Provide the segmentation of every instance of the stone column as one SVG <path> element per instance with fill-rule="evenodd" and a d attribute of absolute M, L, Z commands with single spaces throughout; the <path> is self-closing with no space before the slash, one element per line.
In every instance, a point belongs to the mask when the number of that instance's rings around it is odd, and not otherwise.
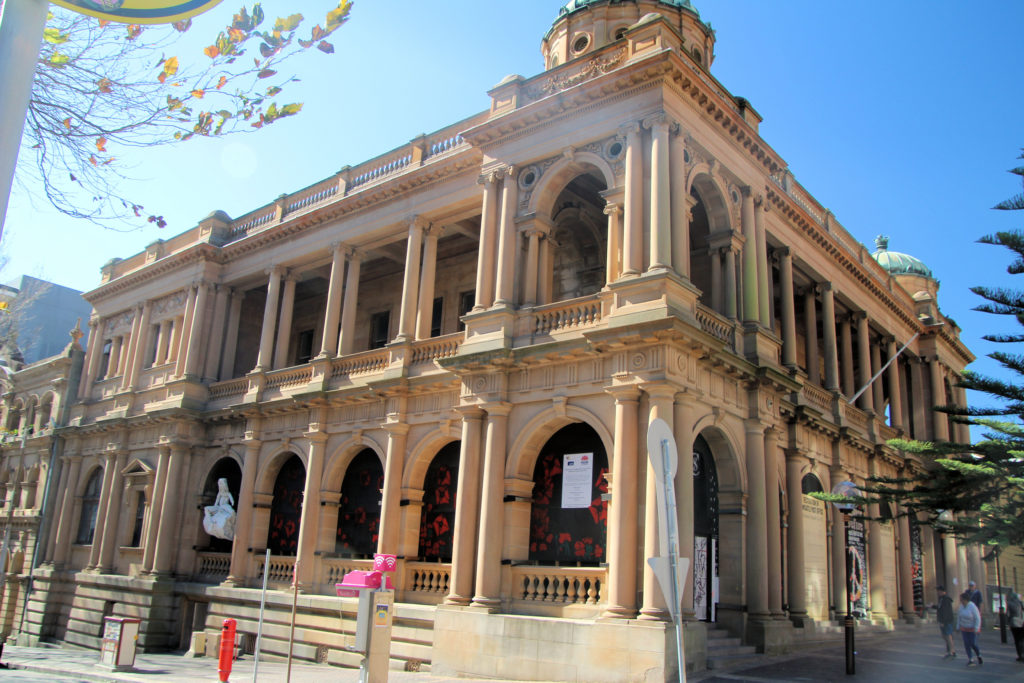
<path fill-rule="evenodd" d="M 127 391 L 132 384 L 133 378 L 134 358 L 139 345 L 139 339 L 141 335 L 141 330 L 140 326 L 141 322 L 142 306 L 137 305 L 133 314 L 131 330 L 128 337 L 127 345 L 123 349 L 124 362 L 121 365 L 121 372 L 122 376 L 121 387 L 121 391 Z"/>
<path fill-rule="evenodd" d="M 913 585 L 911 573 L 912 558 L 911 553 L 911 537 L 909 519 L 906 515 L 899 515 L 898 520 L 899 542 L 899 604 L 900 612 L 905 620 L 916 616 L 913 593 Z"/>
<path fill-rule="evenodd" d="M 175 316 L 171 323 L 170 345 L 168 351 L 167 362 L 172 362 L 176 363 L 175 375 L 177 375 L 177 363 L 179 356 L 179 349 L 181 342 L 183 325 L 186 318 L 185 315 Z"/>
<path fill-rule="evenodd" d="M 161 365 L 167 362 L 172 322 L 169 318 L 160 322 L 158 327 L 156 347 L 153 366 Z"/>
<path fill-rule="evenodd" d="M 345 246 L 339 243 L 332 245 L 332 263 L 329 281 L 321 346 L 319 357 L 333 357 L 337 354 L 338 346 L 338 335 L 345 266 Z"/>
<path fill-rule="evenodd" d="M 646 559 L 669 553 L 667 548 L 659 548 L 660 528 L 658 510 L 665 503 L 656 498 L 656 478 L 662 474 L 655 471 L 648 455 L 645 459 L 646 483 L 644 510 L 643 601 L 639 618 L 645 620 L 669 620 L 668 597 L 664 595 L 651 567 Z M 648 427 L 656 419 L 663 419 L 673 431 L 674 414 L 673 405 L 675 389 L 665 383 L 656 385 L 646 385 L 642 388 L 649 396 L 649 414 Z M 686 556 L 685 550 L 679 554 Z"/>
<path fill-rule="evenodd" d="M 638 390 L 634 385 L 608 388 L 615 401 L 615 428 L 612 464 L 612 496 L 608 517 L 608 600 L 604 616 L 616 618 L 632 618 L 636 613 L 636 591 L 637 569 L 636 563 L 637 539 L 636 513 L 638 508 L 636 475 L 637 467 Z"/>
<path fill-rule="evenodd" d="M 187 351 L 190 340 L 190 333 L 195 315 L 196 301 L 198 295 L 197 286 L 193 284 L 189 288 L 184 316 L 177 320 L 181 323 L 176 325 L 176 331 L 174 343 L 175 363 L 176 361 L 175 377 L 181 377 L 187 372 Z"/>
<path fill-rule="evenodd" d="M 518 244 L 515 218 L 517 211 L 517 187 L 514 168 L 505 168 L 504 178 L 502 182 L 501 207 L 498 241 L 498 257 L 496 273 L 496 292 L 495 303 L 499 305 L 514 306 L 514 283 L 516 256 Z"/>
<path fill-rule="evenodd" d="M 80 385 L 78 395 L 79 399 L 86 399 L 90 394 L 98 372 L 104 340 L 101 335 L 101 325 L 99 320 L 92 317 L 89 321 L 89 334 L 87 343 L 88 347 L 85 364 L 85 376 Z"/>
<path fill-rule="evenodd" d="M 146 531 L 145 547 L 143 554 L 143 570 L 148 573 L 153 570 L 164 497 L 169 467 L 170 447 L 166 445 L 159 445 L 158 450 L 158 462 L 152 487 L 152 493 L 149 505 L 149 519 Z"/>
<path fill-rule="evenodd" d="M 532 228 L 526 232 L 528 242 L 526 264 L 523 288 L 523 300 L 524 306 L 531 307 L 536 305 L 538 300 L 538 277 L 539 255 L 539 242 L 542 231 Z"/>
<path fill-rule="evenodd" d="M 297 281 L 295 275 L 290 273 L 284 280 L 284 286 L 281 298 L 280 312 L 277 330 L 275 350 L 273 358 L 273 364 L 274 370 L 287 367 L 292 328 L 292 324 L 294 309 L 295 292 Z"/>
<path fill-rule="evenodd" d="M 138 383 L 138 377 L 144 365 L 144 361 L 152 342 L 152 326 L 150 323 L 152 311 L 152 301 L 146 301 L 141 308 L 141 315 L 138 334 L 139 341 L 135 348 L 135 352 L 132 358 L 129 378 L 127 389 L 134 390 Z"/>
<path fill-rule="evenodd" d="M 47 539 L 47 544 L 42 558 L 44 562 L 48 562 L 53 563 L 62 514 L 62 509 L 65 494 L 68 489 L 68 474 L 69 466 L 62 466 L 60 470 L 60 474 L 54 499 L 55 506 L 53 512 L 52 522 Z"/>
<path fill-rule="evenodd" d="M 112 472 L 112 478 L 108 504 L 104 513 L 104 525 L 100 553 L 99 566 L 101 573 L 113 573 L 115 569 L 115 553 L 118 546 L 118 531 L 120 524 L 120 516 L 123 509 L 124 477 L 122 471 L 126 464 L 127 452 L 121 451 L 115 454 L 108 454 L 107 462 Z"/>
<path fill-rule="evenodd" d="M 104 379 L 110 379 L 118 375 L 118 364 L 120 357 L 122 342 L 122 336 L 116 336 L 112 338 L 111 349 L 108 359 L 107 371 Z"/>
<path fill-rule="evenodd" d="M 960 574 L 958 564 L 958 558 L 957 545 L 952 534 L 948 533 L 941 534 L 943 549 L 945 581 L 947 590 L 953 595 L 957 595 L 966 589 L 966 582 Z"/>
<path fill-rule="evenodd" d="M 209 338 L 209 342 L 206 348 L 206 361 L 203 373 L 204 378 L 215 381 L 220 379 L 220 362 L 224 345 L 225 331 L 231 288 L 222 284 L 217 284 L 212 322 Z"/>
<path fill-rule="evenodd" d="M 160 522 L 152 570 L 158 574 L 169 574 L 173 572 L 178 553 L 177 539 L 181 526 L 179 518 L 181 483 L 182 473 L 186 468 L 190 448 L 186 443 L 171 443 L 165 488 L 160 513 Z"/>
<path fill-rule="evenodd" d="M 414 217 L 410 222 L 408 233 L 406 260 L 404 274 L 398 334 L 394 340 L 400 342 L 413 341 L 415 334 L 416 306 L 418 302 L 418 292 L 423 233 L 425 226 L 418 217 Z"/>
<path fill-rule="evenodd" d="M 747 501 L 746 558 L 746 577 L 748 616 L 752 619 L 766 619 L 770 616 L 768 599 L 767 544 L 766 480 L 764 427 L 757 419 L 748 419 L 745 425 L 745 458 L 749 488 Z"/>
<path fill-rule="evenodd" d="M 713 248 L 708 251 L 711 268 L 711 304 L 713 309 L 720 314 L 725 314 L 725 301 L 722 270 L 722 253 L 720 249 Z"/>
<path fill-rule="evenodd" d="M 823 337 L 825 368 L 825 388 L 831 391 L 838 391 L 839 387 L 838 380 L 838 364 L 836 342 L 835 311 L 832 284 L 827 282 L 821 285 L 822 295 Z"/>
<path fill-rule="evenodd" d="M 689 227 L 692 198 L 686 191 L 685 137 L 677 123 L 670 144 L 670 182 L 675 191 L 670 193 L 672 262 L 675 271 L 684 278 L 690 279 L 690 248 Z"/>
<path fill-rule="evenodd" d="M 856 391 L 854 372 L 854 360 L 850 316 L 843 315 L 839 320 L 840 354 L 840 365 L 842 381 L 841 386 L 842 393 L 848 398 L 852 397 Z"/>
<path fill-rule="evenodd" d="M 840 619 L 847 612 L 847 592 L 846 569 L 847 556 L 846 539 L 846 521 L 845 516 L 837 511 L 833 506 L 830 512 L 832 520 L 831 531 L 832 589 L 833 587 L 832 600 L 836 619 Z M 830 468 L 830 475 L 831 483 L 826 487 L 829 491 L 838 483 L 847 479 L 846 474 L 837 468 Z"/>
<path fill-rule="evenodd" d="M 873 382 L 871 390 L 873 394 L 873 407 L 876 412 L 884 417 L 884 399 L 883 384 L 880 377 Z M 874 377 L 881 367 L 881 352 L 879 344 L 869 342 L 871 361 L 870 376 Z"/>
<path fill-rule="evenodd" d="M 886 377 L 890 398 L 890 426 L 897 429 L 903 429 L 903 414 L 902 393 L 899 360 L 897 359 L 890 364 L 886 371 Z M 894 337 L 886 337 L 886 353 L 887 359 L 895 358 L 897 349 Z"/>
<path fill-rule="evenodd" d="M 255 371 L 265 371 L 272 368 L 272 355 L 276 330 L 276 325 L 280 292 L 280 287 L 283 270 L 281 266 L 274 266 L 270 268 L 267 293 L 261 331 L 260 343 Z"/>
<path fill-rule="evenodd" d="M 72 527 L 74 516 L 74 511 L 82 463 L 82 457 L 78 455 L 65 456 L 68 461 L 68 473 L 65 488 L 63 492 L 63 502 L 61 506 L 60 517 L 53 557 L 54 564 L 59 568 L 65 564 L 69 556 L 72 538 Z"/>
<path fill-rule="evenodd" d="M 609 201 L 604 208 L 604 212 L 608 217 L 607 227 L 608 235 L 608 240 L 606 262 L 606 285 L 610 284 L 619 278 L 621 271 L 622 239 L 621 216 L 621 205 Z M 526 287 L 536 287 L 536 273 L 532 280 L 527 271 Z M 530 249 L 534 249 L 534 241 L 531 233 Z M 532 265 L 534 261 L 531 257 L 527 264 Z"/>
<path fill-rule="evenodd" d="M 658 113 L 646 119 L 643 125 L 651 130 L 651 146 L 650 217 L 651 225 L 649 269 L 672 269 L 670 182 L 669 123 L 667 116 L 663 113 Z"/>
<path fill-rule="evenodd" d="M 798 450 L 792 449 L 786 451 L 786 484 L 788 503 L 787 558 L 788 598 L 790 618 L 797 622 L 804 621 L 808 617 L 807 608 L 806 591 L 804 529 L 802 479 L 802 466 L 805 460 Z"/>
<path fill-rule="evenodd" d="M 676 441 L 679 460 L 675 481 L 680 554 L 693 560 L 694 536 L 694 483 L 692 466 L 695 436 L 693 429 L 695 420 L 695 398 L 689 393 L 677 393 L 674 408 L 674 434 Z M 687 620 L 695 620 L 693 604 L 693 572 L 692 567 L 686 574 L 682 597 L 682 617 Z"/>
<path fill-rule="evenodd" d="M 626 137 L 624 218 L 623 263 L 622 276 L 636 276 L 642 272 L 643 226 L 643 165 L 640 128 L 638 124 L 634 122 L 620 127 L 620 135 Z"/>
<path fill-rule="evenodd" d="M 470 603 L 474 586 L 474 564 L 478 514 L 481 428 L 483 411 L 476 408 L 463 408 L 462 412 L 463 418 L 457 493 L 450 586 L 450 592 L 445 601 L 447 604 L 466 605 Z"/>
<path fill-rule="evenodd" d="M 759 322 L 759 300 L 757 262 L 757 241 L 755 219 L 755 198 L 751 187 L 743 187 L 741 191 L 742 196 L 741 213 L 741 221 L 744 240 L 743 251 L 743 270 L 742 274 L 743 288 L 743 309 L 742 318 L 744 322 Z"/>
<path fill-rule="evenodd" d="M 236 510 L 236 520 L 235 535 L 232 545 L 229 574 L 225 583 L 235 586 L 244 586 L 248 577 L 249 545 L 251 541 L 256 473 L 259 467 L 259 455 L 262 442 L 247 435 L 245 443 L 245 452 L 242 469 L 242 478 Z"/>
<path fill-rule="evenodd" d="M 764 433 L 766 512 L 767 531 L 768 593 L 768 605 L 773 618 L 784 619 L 782 585 L 782 533 L 781 528 L 778 441 L 777 431 L 773 428 L 768 428 Z"/>
<path fill-rule="evenodd" d="M 309 444 L 309 449 L 300 520 L 299 536 L 296 557 L 295 581 L 304 592 L 310 592 L 313 588 L 315 553 L 319 531 L 319 518 L 321 510 L 320 497 L 326 441 L 328 437 L 326 433 L 317 431 L 306 434 Z"/>
<path fill-rule="evenodd" d="M 731 320 L 736 320 L 738 313 L 737 286 L 736 252 L 730 247 L 725 250 L 725 308 L 724 313 Z"/>
<path fill-rule="evenodd" d="M 204 323 L 207 306 L 207 301 L 210 284 L 202 282 L 197 285 L 196 299 L 186 346 L 185 372 L 189 377 L 199 379 L 200 371 L 200 361 L 204 352 L 208 350 L 204 334 L 205 328 Z"/>
<path fill-rule="evenodd" d="M 493 304 L 494 280 L 494 266 L 496 246 L 497 198 L 497 181 L 500 177 L 497 172 L 492 171 L 481 176 L 479 181 L 484 187 L 482 217 L 476 280 L 476 303 L 473 310 L 479 311 L 488 308 Z"/>
<path fill-rule="evenodd" d="M 812 285 L 804 291 L 804 314 L 806 333 L 805 346 L 808 381 L 812 384 L 821 385 L 817 329 L 816 292 L 816 286 Z"/>
<path fill-rule="evenodd" d="M 501 574 L 502 546 L 504 530 L 503 506 L 507 437 L 507 418 L 512 406 L 508 403 L 492 403 L 487 405 L 487 414 L 482 487 L 476 568 L 475 594 L 472 604 L 489 609 L 497 609 L 501 603 Z"/>
<path fill-rule="evenodd" d="M 948 441 L 950 437 L 948 430 L 947 415 L 933 408 L 947 404 L 945 392 L 944 376 L 939 359 L 936 357 L 928 360 L 932 390 L 931 398 L 933 434 L 936 441 Z"/>
<path fill-rule="evenodd" d="M 765 216 L 770 206 L 763 196 L 759 195 L 755 201 L 755 222 L 758 300 L 759 319 L 762 326 L 771 328 L 771 312 L 772 294 L 767 247 L 765 221 Z"/>
<path fill-rule="evenodd" d="M 397 554 L 399 545 L 401 489 L 409 426 L 403 416 L 398 416 L 396 422 L 389 422 L 385 426 L 388 435 L 378 541 L 378 553 Z M 457 489 L 456 502 L 461 494 L 461 489 Z"/>
<path fill-rule="evenodd" d="M 349 262 L 344 295 L 338 346 L 340 355 L 347 355 L 352 353 L 355 340 L 355 324 L 358 301 L 359 280 L 361 267 L 362 252 L 352 251 L 349 256 Z"/>
<path fill-rule="evenodd" d="M 100 553 L 107 520 L 105 514 L 109 508 L 110 496 L 115 466 L 115 456 L 114 452 L 108 452 L 104 458 L 103 475 L 100 497 L 98 503 L 96 519 L 89 557 L 88 568 L 93 569 L 98 567 L 100 563 Z M 104 514 L 100 514 L 101 510 Z"/>
<path fill-rule="evenodd" d="M 423 257 L 419 290 L 419 297 L 415 339 L 427 339 L 431 337 L 436 274 L 437 252 L 437 246 L 440 235 L 440 228 L 433 227 L 425 232 L 425 238 L 423 248 Z"/>
<path fill-rule="evenodd" d="M 887 618 L 887 603 L 884 579 L 884 554 L 892 551 L 888 548 L 884 548 L 881 537 L 882 522 L 876 521 L 879 514 L 879 506 L 871 503 L 868 507 L 868 515 L 874 519 L 868 522 L 868 555 L 870 599 L 871 612 L 874 618 Z"/>
<path fill-rule="evenodd" d="M 793 278 L 792 255 L 789 247 L 783 247 L 778 250 L 780 269 L 780 291 L 782 322 L 782 335 L 783 339 L 782 354 L 783 365 L 791 369 L 797 368 L 795 307 Z"/>
<path fill-rule="evenodd" d="M 858 390 L 868 384 L 872 376 L 871 371 L 870 349 L 869 326 L 866 313 L 858 311 L 855 315 L 857 327 L 858 367 Z M 869 386 L 861 395 L 858 401 L 858 406 L 864 411 L 874 411 L 873 392 Z"/>
<path fill-rule="evenodd" d="M 219 379 L 227 379 L 233 377 L 235 364 L 242 304 L 244 297 L 244 293 L 237 291 L 231 291 L 230 302 L 225 341 Z"/>

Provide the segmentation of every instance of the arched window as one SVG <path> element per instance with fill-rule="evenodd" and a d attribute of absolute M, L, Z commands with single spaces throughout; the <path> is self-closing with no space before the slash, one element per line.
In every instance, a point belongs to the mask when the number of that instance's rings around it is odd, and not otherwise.
<path fill-rule="evenodd" d="M 821 483 L 817 476 L 809 473 L 804 476 L 801 481 L 802 494 L 808 494 L 816 492 L 823 492 L 823 488 Z"/>
<path fill-rule="evenodd" d="M 275 481 L 267 540 L 267 547 L 273 555 L 290 556 L 296 555 L 299 535 L 305 479 L 305 468 L 300 458 L 296 455 L 292 455 L 281 468 Z"/>
<path fill-rule="evenodd" d="M 428 468 L 424 483 L 424 494 L 421 514 L 418 555 L 422 560 L 451 562 L 460 447 L 461 442 L 455 441 L 445 446 L 436 454 Z"/>
<path fill-rule="evenodd" d="M 696 436 L 692 462 L 694 481 L 694 570 L 694 608 L 698 620 L 716 621 L 716 607 L 713 590 L 716 580 L 719 576 L 719 516 L 717 471 L 711 449 L 703 436 Z"/>
<path fill-rule="evenodd" d="M 596 432 L 586 424 L 578 423 L 566 426 L 554 434 L 540 451 L 534 470 L 534 485 L 531 512 L 529 560 L 544 564 L 565 563 L 594 565 L 606 561 L 607 502 L 602 495 L 608 492 L 604 475 L 608 470 L 608 460 L 602 443 Z M 589 472 L 589 487 L 584 481 L 566 490 L 564 485 L 567 471 L 574 478 L 574 473 Z"/>
<path fill-rule="evenodd" d="M 218 492 L 218 479 L 226 479 L 229 491 L 235 502 L 234 506 L 237 514 L 237 506 L 240 495 L 240 490 L 242 474 L 238 463 L 230 457 L 223 457 L 217 461 L 211 469 L 206 479 L 201 498 L 201 504 L 203 508 L 214 505 Z M 234 541 L 207 535 L 200 519 L 200 545 L 206 539 L 206 549 L 213 552 L 230 552 Z"/>
<path fill-rule="evenodd" d="M 372 449 L 365 448 L 356 455 L 348 466 L 342 485 L 335 545 L 336 553 L 348 557 L 371 557 L 376 551 L 378 539 L 384 474 L 380 459 Z"/>
<path fill-rule="evenodd" d="M 97 468 L 91 474 L 82 497 L 80 515 L 76 543 L 80 545 L 88 545 L 93 542 L 102 486 L 102 468 Z"/>

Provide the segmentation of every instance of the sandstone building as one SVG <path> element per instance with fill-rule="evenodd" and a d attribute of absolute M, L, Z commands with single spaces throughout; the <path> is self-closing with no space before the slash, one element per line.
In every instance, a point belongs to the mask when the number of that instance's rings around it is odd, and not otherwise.
<path fill-rule="evenodd" d="M 571 0 L 541 41 L 546 70 L 535 77 L 508 76 L 490 92 L 490 109 L 235 218 L 215 211 L 191 230 L 103 267 L 100 286 L 85 295 L 94 308 L 83 378 L 64 438 L 59 513 L 28 603 L 26 636 L 97 647 L 103 615 L 141 615 L 143 648 L 196 647 L 228 615 L 253 634 L 263 574 L 273 586 L 263 643 L 270 654 L 284 654 L 293 570 L 300 588 L 295 651 L 301 658 L 349 665 L 352 603 L 334 597 L 333 583 L 380 551 L 398 554 L 395 662 L 446 672 L 547 680 L 622 680 L 674 674 L 675 660 L 665 602 L 644 559 L 657 553 L 657 519 L 644 436 L 652 418 L 669 422 L 686 464 L 676 477 L 682 545 L 694 562 L 683 596 L 689 664 L 702 668 L 719 636 L 738 637 L 762 651 L 781 651 L 812 637 L 845 606 L 843 518 L 805 493 L 921 467 L 885 445 L 891 437 L 945 438 L 958 428 L 930 407 L 962 399 L 954 377 L 973 357 L 937 306 L 937 281 L 917 259 L 860 244 L 789 172 L 781 156 L 758 135 L 758 112 L 712 77 L 715 37 L 688 0 Z M 879 624 L 916 617 L 939 583 L 983 575 L 979 554 L 886 509 L 869 511 L 893 520 L 865 524 L 857 610 Z M 239 510 L 234 542 L 208 537 L 200 523 L 224 477 Z M 589 483 L 565 496 L 564 455 L 590 455 Z M 907 341 L 911 344 L 854 402 L 850 401 Z"/>

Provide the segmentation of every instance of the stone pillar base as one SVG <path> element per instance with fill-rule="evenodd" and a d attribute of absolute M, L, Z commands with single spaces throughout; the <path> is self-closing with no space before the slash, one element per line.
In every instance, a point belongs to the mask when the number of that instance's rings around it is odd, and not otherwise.
<path fill-rule="evenodd" d="M 756 647 L 758 653 L 771 654 L 781 654 L 791 651 L 794 639 L 793 624 L 788 621 L 765 620 L 759 619 L 748 619 L 746 627 L 746 636 L 744 640 L 747 644 Z"/>

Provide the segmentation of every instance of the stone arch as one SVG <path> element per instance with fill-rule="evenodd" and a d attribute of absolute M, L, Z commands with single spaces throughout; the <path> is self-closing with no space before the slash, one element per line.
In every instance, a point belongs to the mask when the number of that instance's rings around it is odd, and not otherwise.
<path fill-rule="evenodd" d="M 370 447 L 364 446 L 350 457 L 339 490 L 339 503 L 337 516 L 334 553 L 347 557 L 370 558 L 377 549 L 381 515 L 382 493 L 384 477 L 384 463 L 377 452 Z"/>
<path fill-rule="evenodd" d="M 269 521 L 265 545 L 276 555 L 295 556 L 297 552 L 303 501 L 302 497 L 306 472 L 306 464 L 298 454 L 289 450 L 284 457 L 278 459 L 273 485 Z"/>
<path fill-rule="evenodd" d="M 813 469 L 802 476 L 801 481 L 801 493 L 806 494 L 813 492 L 824 492 L 823 484 L 818 476 L 814 473 Z"/>
<path fill-rule="evenodd" d="M 214 506 L 218 492 L 218 480 L 222 478 L 227 479 L 228 489 L 234 500 L 234 507 L 236 512 L 241 493 L 242 471 L 239 460 L 229 451 L 219 456 L 207 469 L 199 495 L 200 518 L 197 531 L 197 547 L 205 547 L 214 552 L 230 552 L 232 545 L 232 540 L 212 536 L 207 533 L 203 524 L 206 506 Z"/>
<path fill-rule="evenodd" d="M 10 432 L 16 432 L 20 429 L 22 418 L 24 411 L 24 401 L 20 398 L 16 398 L 12 403 L 8 411 L 7 418 L 4 428 Z"/>
<path fill-rule="evenodd" d="M 419 515 L 410 515 L 409 524 L 415 523 L 418 530 L 417 539 L 417 555 L 421 561 L 451 561 L 454 548 L 455 513 L 458 495 L 458 474 L 460 462 L 460 441 L 450 441 L 434 452 L 421 480 L 422 501 L 419 507 Z"/>
<path fill-rule="evenodd" d="M 286 445 L 281 446 L 262 458 L 263 462 L 258 470 L 255 485 L 255 491 L 259 493 L 272 491 L 279 472 L 284 463 L 293 455 L 297 456 L 302 462 L 304 467 L 308 467 L 308 454 L 297 444 L 293 442 Z"/>
<path fill-rule="evenodd" d="M 561 428 L 575 422 L 585 423 L 595 430 L 601 440 L 609 460 L 609 466 L 613 466 L 613 456 L 614 440 L 612 434 L 597 415 L 583 408 L 570 404 L 565 406 L 564 411 L 556 411 L 553 407 L 543 411 L 531 419 L 519 430 L 519 434 L 509 451 L 510 456 L 506 465 L 505 478 L 513 478 L 529 481 L 533 479 L 533 470 L 540 451 L 550 438 Z"/>
<path fill-rule="evenodd" d="M 729 425 L 720 424 L 715 413 L 710 413 L 697 420 L 693 429 L 694 436 L 699 435 L 706 440 L 714 458 L 719 480 L 719 486 L 725 491 L 745 492 L 747 490 L 746 469 L 739 461 L 741 450 L 735 445 L 741 442 L 740 437 L 731 430 Z"/>
<path fill-rule="evenodd" d="M 732 231 L 728 191 L 714 175 L 710 165 L 700 164 L 691 173 L 687 180 L 686 193 L 692 201 L 689 226 L 690 258 L 691 269 L 690 280 L 701 292 L 701 303 L 708 307 L 712 306 L 713 299 L 722 297 L 715 297 L 712 284 L 714 270 L 713 259 L 720 258 L 716 250 L 722 246 L 722 238 Z"/>
<path fill-rule="evenodd" d="M 359 434 L 352 436 L 335 448 L 325 464 L 321 484 L 321 491 L 339 491 L 346 471 L 353 458 L 364 449 L 368 448 L 374 451 L 384 467 L 386 458 L 386 447 L 366 434 Z"/>
<path fill-rule="evenodd" d="M 403 489 L 413 489 L 422 490 L 427 471 L 436 454 L 450 443 L 461 440 L 457 437 L 448 435 L 439 430 L 435 430 L 420 439 L 412 450 L 404 468 L 402 485 Z"/>
<path fill-rule="evenodd" d="M 550 216 L 554 208 L 556 200 L 566 185 L 577 176 L 596 171 L 604 182 L 607 188 L 613 188 L 617 186 L 615 175 L 610 165 L 600 156 L 591 152 L 576 151 L 569 156 L 564 156 L 544 172 L 532 194 L 528 207 L 528 212 L 544 216 Z"/>
<path fill-rule="evenodd" d="M 95 539 L 95 527 L 99 512 L 99 504 L 102 493 L 102 484 L 104 476 L 104 467 L 100 464 L 96 464 L 88 470 L 87 474 L 80 479 L 78 495 L 79 499 L 79 515 L 75 540 L 75 544 L 83 545 L 93 543 Z"/>

